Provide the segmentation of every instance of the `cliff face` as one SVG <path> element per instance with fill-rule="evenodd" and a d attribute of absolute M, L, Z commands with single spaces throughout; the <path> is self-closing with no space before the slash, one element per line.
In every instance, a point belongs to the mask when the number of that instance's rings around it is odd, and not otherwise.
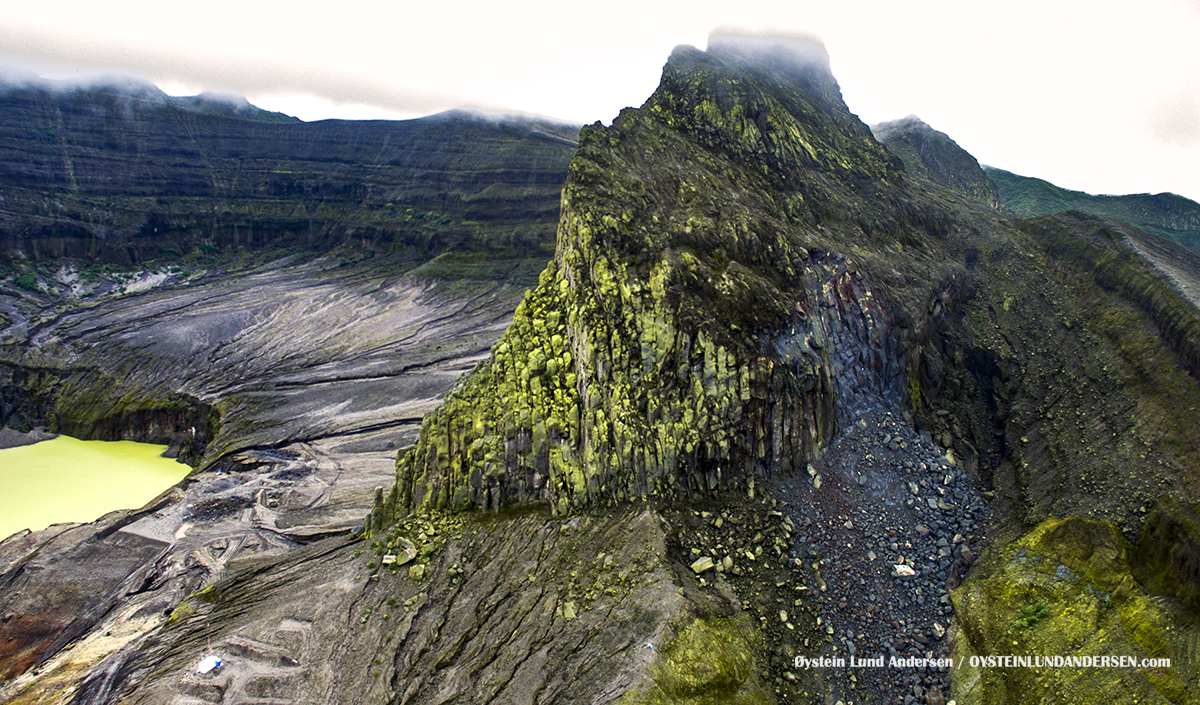
<path fill-rule="evenodd" d="M 967 703 L 1098 702 L 1112 695 L 1111 670 L 1065 671 L 1053 676 L 905 669 L 796 669 L 793 659 L 866 654 L 867 644 L 898 657 L 1108 652 L 1173 660 L 1169 668 L 1120 671 L 1119 688 L 1145 701 L 1183 702 L 1196 685 L 1196 501 L 1200 478 L 1200 389 L 1196 381 L 1200 268 L 1194 255 L 1117 222 L 1076 213 L 1012 222 L 978 199 L 961 197 L 887 152 L 843 106 L 822 49 L 810 43 L 715 38 L 708 51 L 678 48 L 645 106 L 584 130 L 566 181 L 554 255 L 520 305 L 491 260 L 443 256 L 392 283 L 393 257 L 279 268 L 23 321 L 17 349 L 45 366 L 85 358 L 93 340 L 131 354 L 161 382 L 178 370 L 222 404 L 217 450 L 243 448 L 151 506 L 88 526 L 13 538 L 0 547 L 0 663 L 15 678 L 0 694 L 35 701 L 170 703 L 178 699 L 431 702 L 820 702 L 895 697 Z M 344 447 L 379 441 L 361 421 L 417 420 L 459 371 L 478 361 L 393 462 L 351 465 Z M 209 633 L 224 670 L 194 673 Z M 357 435 L 274 448 L 313 429 Z M 239 314 L 262 291 L 274 294 L 245 320 Z M 366 529 L 346 536 L 374 499 Z M 108 555 L 109 572 L 87 570 Z"/>
<path fill-rule="evenodd" d="M 151 86 L 122 84 L 73 89 L 37 85 L 0 87 L 0 256 L 29 260 L 68 256 L 125 265 L 240 249 L 361 247 L 383 251 L 438 252 L 451 248 L 550 248 L 563 172 L 573 152 L 577 127 L 535 120 L 497 120 L 458 111 L 411 121 L 326 121 L 307 123 L 213 97 L 171 98 Z"/>
<path fill-rule="evenodd" d="M 752 497 L 816 458 L 817 468 L 855 462 L 822 454 L 867 409 L 894 409 L 947 449 L 946 468 L 960 468 L 993 498 L 992 535 L 1012 539 L 1047 517 L 1079 515 L 1108 520 L 1135 536 L 1147 507 L 1160 497 L 1190 497 L 1196 484 L 1194 355 L 1189 331 L 1200 322 L 1195 302 L 1196 268 L 1187 255 L 1116 223 L 1074 214 L 1013 224 L 997 214 L 987 191 L 946 199 L 948 185 L 891 157 L 844 108 L 818 51 L 811 46 L 717 43 L 707 52 L 679 48 L 665 67 L 661 86 L 642 108 L 623 112 L 611 127 L 585 127 L 565 188 L 557 252 L 489 357 L 424 422 L 416 445 L 399 455 L 395 488 L 378 497 L 368 525 L 382 551 L 399 546 L 394 521 L 412 512 L 545 503 L 557 514 L 655 497 L 678 499 Z M 967 580 L 957 606 L 966 625 L 960 653 L 989 653 L 1010 632 L 1004 625 L 1037 594 L 1053 616 L 1066 609 L 1062 585 L 1047 590 L 998 554 Z M 1087 633 L 1152 657 L 1175 652 L 1163 641 L 1173 617 L 1124 592 L 1118 607 L 1137 614 L 1142 635 L 1128 641 L 1106 624 Z M 1177 548 L 1146 559 L 1177 595 L 1193 595 L 1192 579 L 1162 564 L 1164 554 L 1190 556 L 1195 540 L 1180 534 Z M 954 587 L 973 558 L 948 549 L 920 571 Z M 1175 697 L 1191 672 L 1187 658 L 1164 677 L 1134 678 L 1137 691 Z M 1008 702 L 1001 683 L 987 679 L 953 683 L 966 702 Z M 1075 555 L 1070 532 L 1054 532 L 1037 547 L 1046 556 Z M 988 589 L 1014 591 L 994 609 L 974 596 Z M 1133 585 L 1132 568 L 1121 562 L 1103 581 Z M 859 486 L 890 482 L 875 468 L 856 480 Z M 1164 509 L 1155 526 L 1188 526 Z M 810 465 L 814 501 L 820 503 L 821 475 Z M 961 505 L 933 498 L 928 506 L 947 513 Z M 1085 701 L 1093 685 L 1069 681 Z M 853 507 L 853 483 L 842 499 Z"/>
<path fill-rule="evenodd" d="M 373 516 L 376 530 L 413 508 L 499 507 L 509 503 L 548 502 L 555 511 L 655 496 L 692 497 L 753 486 L 755 479 L 804 467 L 860 409 L 883 405 L 902 411 L 957 455 L 986 484 L 1009 488 L 1011 517 L 1034 522 L 1052 513 L 1101 516 L 1136 525 L 1136 509 L 1124 493 L 1135 475 L 1161 489 L 1191 482 L 1186 424 L 1152 415 L 1179 453 L 1135 474 L 1102 472 L 1112 462 L 1133 462 L 1151 426 L 1129 421 L 1132 409 L 1167 409 L 1193 393 L 1190 330 L 1196 323 L 1193 271 L 1180 253 L 1153 257 L 1144 236 L 1095 219 L 1065 218 L 1013 227 L 979 199 L 945 201 L 941 185 L 910 177 L 843 105 L 819 46 L 718 41 L 706 52 L 681 47 L 666 65 L 660 87 L 641 109 L 624 111 L 611 127 L 585 127 L 565 188 L 556 255 L 488 358 L 425 423 L 417 444 L 398 458 L 396 487 Z M 1090 315 L 1101 299 L 1129 313 L 1129 325 L 1167 327 L 1152 339 L 1155 356 L 1140 355 L 1109 324 Z M 1075 410 L 1076 404 L 1095 409 L 1096 431 L 1086 430 L 1089 452 L 1081 453 L 1054 408 Z M 1181 380 L 1171 391 L 1142 384 L 1146 373 Z M 1158 279 L 1168 270 L 1181 275 L 1171 283 Z"/>
<path fill-rule="evenodd" d="M 904 402 L 904 367 L 887 299 L 853 259 L 820 246 L 830 230 L 864 232 L 868 241 L 885 237 L 883 230 L 923 231 L 921 216 L 898 208 L 895 184 L 902 178 L 896 163 L 846 111 L 819 47 L 753 47 L 717 44 L 707 53 L 683 47 L 671 55 L 658 90 L 640 110 L 625 110 L 610 128 L 586 127 L 565 188 L 556 256 L 485 363 L 426 424 L 421 440 L 400 459 L 394 507 L 496 507 L 510 502 L 549 501 L 556 511 L 652 496 L 689 496 L 753 484 L 754 476 L 801 467 L 821 450 L 854 404 Z"/>
<path fill-rule="evenodd" d="M 400 393 L 389 380 L 455 358 L 453 354 L 372 365 L 352 351 L 362 344 L 382 354 L 397 340 L 367 329 L 382 326 L 403 340 L 434 311 L 459 310 L 462 326 L 485 326 L 510 315 L 520 288 L 529 284 L 550 254 L 566 165 L 574 151 L 577 128 L 543 121 L 489 118 L 460 111 L 407 122 L 303 122 L 257 109 L 236 97 L 169 97 L 153 86 L 115 80 L 87 88 L 67 88 L 46 83 L 0 87 L 0 374 L 0 422 L 24 429 L 41 424 L 82 438 L 122 438 L 173 444 L 190 463 L 208 462 L 233 448 L 315 438 L 348 429 L 328 417 L 313 426 L 282 401 L 318 411 L 337 405 L 347 393 L 359 403 L 344 414 L 357 429 L 396 421 L 374 417 L 383 383 L 389 401 Z M 439 285 L 456 289 L 447 310 L 431 291 Z M 395 317 L 388 312 L 427 294 L 431 300 Z M 330 348 L 338 348 L 347 366 L 330 365 Z M 339 260 L 310 262 L 335 250 Z"/>

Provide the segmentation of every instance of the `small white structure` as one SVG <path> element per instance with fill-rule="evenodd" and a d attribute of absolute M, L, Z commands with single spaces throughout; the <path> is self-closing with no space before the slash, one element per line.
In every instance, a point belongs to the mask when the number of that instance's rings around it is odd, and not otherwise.
<path fill-rule="evenodd" d="M 209 654 L 199 661 L 196 667 L 196 672 L 199 674 L 206 674 L 221 667 L 223 663 L 219 657 L 213 654 Z"/>

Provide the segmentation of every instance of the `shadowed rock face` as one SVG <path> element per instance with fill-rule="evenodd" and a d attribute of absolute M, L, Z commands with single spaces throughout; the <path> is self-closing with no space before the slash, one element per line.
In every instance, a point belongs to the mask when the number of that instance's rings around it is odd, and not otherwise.
<path fill-rule="evenodd" d="M 14 633 L 13 671 L 38 663 L 7 686 L 3 697 L 101 702 L 241 701 L 548 702 L 753 702 L 858 699 L 866 686 L 936 700 L 945 693 L 918 672 L 859 681 L 793 670 L 791 658 L 842 655 L 864 635 L 903 655 L 949 655 L 948 634 L 979 654 L 991 649 L 1039 589 L 1049 616 L 1068 609 L 1081 575 L 1128 586 L 1144 571 L 1182 601 L 1193 599 L 1194 501 L 1200 465 L 1200 389 L 1193 378 L 1196 266 L 1176 248 L 1113 222 L 1074 213 L 1015 223 L 929 179 L 914 179 L 844 107 L 821 50 L 775 42 L 734 43 L 722 38 L 705 51 L 677 48 L 646 105 L 584 130 L 564 188 L 556 251 L 521 302 L 479 259 L 442 257 L 408 273 L 400 255 L 338 266 L 324 259 L 268 267 L 44 317 L 24 313 L 25 293 L 5 310 L 39 369 L 88 356 L 87 339 L 142 361 L 124 376 L 207 398 L 220 416 L 207 452 L 225 456 L 151 507 L 74 534 L 57 530 L 4 543 L 2 580 L 50 596 L 60 616 L 76 606 L 69 569 L 43 579 L 37 567 L 93 538 L 97 552 L 166 545 L 151 566 L 132 561 L 95 584 L 112 609 L 58 654 L 43 625 Z M 438 369 L 440 345 L 457 371 L 477 362 L 393 464 L 379 441 L 407 442 L 413 435 L 388 423 L 440 394 L 404 376 L 407 369 Z M 1139 530 L 1146 507 L 1162 495 L 1180 501 L 1155 514 L 1151 534 L 1178 543 L 1128 566 L 1121 535 Z M 1130 590 L 1116 608 L 1144 615 L 1149 637 L 1194 617 Z M 1052 515 L 1091 518 L 1047 521 L 1024 545 L 1074 572 L 1067 578 L 1023 565 L 1002 547 Z M 1176 671 L 1138 683 L 1139 693 L 1175 695 L 1192 674 L 1186 650 Z M 1015 702 L 1008 690 L 952 681 L 958 702 Z M 210 642 L 229 666 L 205 677 L 193 669 Z M 373 500 L 365 540 L 347 538 Z M 995 610 L 972 595 L 1009 590 Z M 0 589 L 0 615 L 24 598 Z M 960 580 L 956 624 L 946 591 Z M 912 582 L 890 572 L 908 565 Z"/>
<path fill-rule="evenodd" d="M 578 517 L 568 525 L 533 514 L 481 523 L 472 519 L 414 523 L 414 529 L 446 531 L 445 548 L 423 566 L 420 577 L 407 565 L 399 570 L 366 570 L 343 538 L 317 544 L 282 563 L 263 564 L 222 587 L 218 596 L 190 600 L 196 614 L 166 626 L 163 640 L 114 667 L 119 688 L 104 695 L 138 703 L 170 703 L 181 694 L 225 703 L 268 693 L 290 702 L 577 702 L 585 695 L 609 702 L 642 679 L 649 662 L 678 632 L 671 619 L 694 611 L 714 617 L 733 613 L 727 597 L 677 592 L 673 567 L 663 559 L 666 528 L 658 514 L 646 511 L 606 517 Z M 197 649 L 203 647 L 205 623 L 217 634 L 217 649 L 230 664 L 208 678 L 194 673 Z M 585 596 L 596 581 L 606 587 Z M 394 650 L 406 655 L 394 660 L 386 655 Z"/>

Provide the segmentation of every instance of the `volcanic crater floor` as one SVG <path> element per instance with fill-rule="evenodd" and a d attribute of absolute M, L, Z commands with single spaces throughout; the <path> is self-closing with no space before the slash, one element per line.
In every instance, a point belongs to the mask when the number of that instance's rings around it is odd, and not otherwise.
<path fill-rule="evenodd" d="M 726 581 L 763 632 L 764 678 L 780 703 L 884 703 L 945 705 L 950 697 L 950 668 L 895 666 L 892 660 L 951 658 L 953 613 L 948 593 L 959 585 L 985 539 L 990 516 L 985 497 L 953 457 L 897 414 L 874 410 L 859 417 L 823 455 L 794 476 L 765 483 L 748 501 L 714 503 L 666 512 L 676 530 L 670 548 L 676 561 L 692 566 L 685 577 L 685 589 L 717 590 Z"/>

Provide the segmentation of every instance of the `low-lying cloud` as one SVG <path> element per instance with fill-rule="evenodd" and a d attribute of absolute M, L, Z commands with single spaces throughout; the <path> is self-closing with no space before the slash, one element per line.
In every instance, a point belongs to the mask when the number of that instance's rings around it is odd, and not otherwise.
<path fill-rule="evenodd" d="M 299 66 L 256 57 L 180 52 L 158 45 L 132 45 L 90 37 L 63 36 L 39 29 L 0 27 L 0 53 L 26 60 L 35 65 L 58 64 L 108 71 L 117 70 L 145 76 L 157 83 L 173 82 L 209 87 L 216 90 L 250 96 L 275 95 L 313 95 L 336 104 L 354 104 L 372 106 L 399 113 L 428 114 L 476 102 L 452 93 L 416 89 L 354 73 L 325 68 L 317 65 Z M 482 105 L 485 109 L 501 107 Z"/>
<path fill-rule="evenodd" d="M 820 38 L 812 34 L 774 29 L 751 30 L 746 28 L 726 25 L 713 30 L 708 37 L 708 49 L 721 52 L 748 55 L 762 61 L 789 64 L 816 64 L 828 69 L 829 57 L 824 44 Z"/>

